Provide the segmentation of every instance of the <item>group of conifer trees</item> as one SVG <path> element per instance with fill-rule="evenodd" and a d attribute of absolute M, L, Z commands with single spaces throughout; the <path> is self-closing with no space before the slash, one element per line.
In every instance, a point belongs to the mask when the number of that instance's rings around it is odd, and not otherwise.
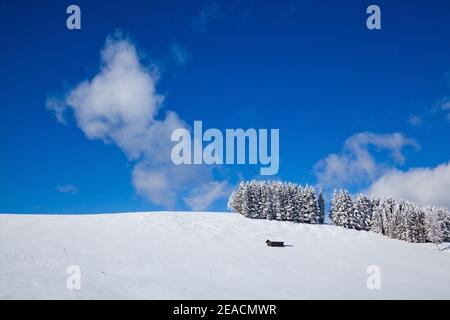
<path fill-rule="evenodd" d="M 381 199 L 360 194 L 353 199 L 347 190 L 341 189 L 334 192 L 331 202 L 330 219 L 336 225 L 351 229 L 370 231 L 385 235 L 391 238 L 414 242 L 428 242 L 439 243 L 450 240 L 450 213 L 446 208 L 426 206 L 406 200 L 400 200 L 392 198 Z M 236 191 L 231 194 L 228 204 L 229 208 L 249 218 L 291 221 L 303 223 L 322 224 L 325 220 L 325 202 L 322 192 L 317 192 L 313 186 L 301 186 L 296 184 L 277 181 L 256 181 L 240 182 Z"/>
<path fill-rule="evenodd" d="M 315 224 L 324 222 L 325 212 L 325 202 L 321 193 L 317 194 L 315 188 L 310 186 L 302 186 L 291 183 L 286 183 L 278 181 L 253 181 L 247 182 L 241 182 L 236 191 L 233 192 L 229 199 L 228 206 L 231 209 L 249 218 L 260 219 L 281 220 Z"/>

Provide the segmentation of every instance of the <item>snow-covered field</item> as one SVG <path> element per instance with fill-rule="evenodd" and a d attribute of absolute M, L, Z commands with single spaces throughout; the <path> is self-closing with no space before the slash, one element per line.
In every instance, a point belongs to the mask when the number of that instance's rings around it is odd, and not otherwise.
<path fill-rule="evenodd" d="M 396 299 L 425 298 L 450 299 L 450 248 L 440 251 L 433 244 L 412 244 L 387 238 L 370 232 L 356 231 L 328 225 L 310 225 L 276 221 L 250 220 L 237 214 L 221 213 L 167 213 L 114 214 L 108 215 L 0 215 L 0 298 L 49 299 L 53 298 L 72 299 L 330 299 Z M 69 265 L 79 265 L 82 271 L 81 290 L 69 290 L 65 284 L 69 275 L 65 272 Z M 366 283 L 368 276 L 367 267 L 375 264 L 381 269 L 381 290 L 368 290 Z M 284 241 L 293 246 L 282 248 L 269 248 L 264 243 L 267 238 Z"/>

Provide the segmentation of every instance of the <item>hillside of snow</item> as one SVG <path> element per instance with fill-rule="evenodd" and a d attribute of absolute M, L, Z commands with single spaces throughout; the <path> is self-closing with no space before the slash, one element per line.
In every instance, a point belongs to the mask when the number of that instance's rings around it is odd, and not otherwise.
<path fill-rule="evenodd" d="M 450 299 L 450 244 L 443 244 L 440 251 L 432 244 L 413 244 L 391 239 L 369 232 L 349 230 L 331 225 L 313 225 L 284 222 L 247 219 L 237 214 L 221 213 L 187 213 L 162 212 L 154 213 L 83 215 L 0 215 L 0 298 L 49 299 L 57 298 L 68 299 L 417 299 Z M 79 265 L 81 272 L 81 290 L 69 290 L 65 284 L 69 276 L 66 272 L 68 265 Z M 381 290 L 367 289 L 367 268 L 371 265 L 379 266 L 381 273 Z M 266 238 L 283 241 L 292 246 L 281 248 L 266 247 Z"/>

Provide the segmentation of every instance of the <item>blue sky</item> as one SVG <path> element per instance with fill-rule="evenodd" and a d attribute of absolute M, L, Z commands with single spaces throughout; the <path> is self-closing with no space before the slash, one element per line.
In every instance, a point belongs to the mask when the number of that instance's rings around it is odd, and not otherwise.
<path fill-rule="evenodd" d="M 139 190 L 132 178 L 139 160 L 131 160 L 117 143 L 105 143 L 100 139 L 88 139 L 69 107 L 63 125 L 46 106 L 48 99 L 63 97 L 84 81 L 89 81 L 99 73 L 101 52 L 106 46 L 104 41 L 121 30 L 121 39 L 135 49 L 140 65 L 159 74 L 156 84 L 157 93 L 166 98 L 156 119 L 163 119 L 166 111 L 171 111 L 191 127 L 194 120 L 202 120 L 205 128 L 280 128 L 280 171 L 275 178 L 319 186 L 327 190 L 341 185 L 355 192 L 362 191 L 391 194 L 433 204 L 450 205 L 445 188 L 450 185 L 450 143 L 450 4 L 446 1 L 356 1 L 348 2 L 326 0 L 320 1 L 138 1 L 123 1 L 76 1 L 82 12 L 82 30 L 67 30 L 66 25 L 66 7 L 73 2 L 59 1 L 28 2 L 18 1 L 0 4 L 0 34 L 3 44 L 0 56 L 2 75 L 0 82 L 1 107 L 0 112 L 0 212 L 29 213 L 80 213 L 180 209 L 191 209 L 185 197 L 201 195 L 217 187 L 204 209 L 226 210 L 226 193 L 241 179 L 261 178 L 258 166 L 221 166 L 188 178 L 169 190 L 177 197 L 172 204 L 163 203 Z M 366 29 L 366 7 L 375 3 L 381 7 L 382 30 Z M 419 185 L 418 190 L 410 190 L 412 185 Z"/>

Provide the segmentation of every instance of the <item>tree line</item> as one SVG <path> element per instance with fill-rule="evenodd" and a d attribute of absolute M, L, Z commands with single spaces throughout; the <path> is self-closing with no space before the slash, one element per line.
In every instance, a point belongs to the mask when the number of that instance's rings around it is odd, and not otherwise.
<path fill-rule="evenodd" d="M 292 221 L 304 223 L 323 223 L 325 215 L 325 203 L 322 193 L 318 195 L 314 187 L 308 186 L 301 186 L 296 184 L 277 181 L 254 181 L 241 182 L 236 190 L 231 194 L 227 207 L 249 218 L 258 219 L 262 219 Z"/>
<path fill-rule="evenodd" d="M 447 208 L 428 206 L 406 200 L 390 198 L 382 199 L 359 194 L 353 198 L 346 189 L 334 190 L 330 206 L 330 220 L 336 225 L 351 229 L 369 231 L 385 235 L 391 238 L 413 242 L 427 242 L 440 243 L 450 240 L 450 214 Z M 325 217 L 325 201 L 322 193 L 311 186 L 303 186 L 292 183 L 277 181 L 258 181 L 254 180 L 241 182 L 238 187 L 231 195 L 228 202 L 228 208 L 249 218 L 288 221 L 303 223 L 320 224 L 324 223 Z"/>

